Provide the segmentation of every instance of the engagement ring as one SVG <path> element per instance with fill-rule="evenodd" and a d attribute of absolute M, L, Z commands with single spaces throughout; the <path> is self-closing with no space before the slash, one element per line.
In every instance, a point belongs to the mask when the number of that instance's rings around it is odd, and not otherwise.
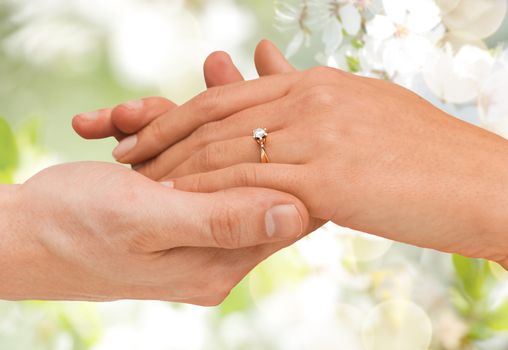
<path fill-rule="evenodd" d="M 257 128 L 253 130 L 253 137 L 260 147 L 260 162 L 263 163 L 269 163 L 269 159 L 265 148 L 266 138 L 267 140 L 268 133 L 266 128 Z"/>

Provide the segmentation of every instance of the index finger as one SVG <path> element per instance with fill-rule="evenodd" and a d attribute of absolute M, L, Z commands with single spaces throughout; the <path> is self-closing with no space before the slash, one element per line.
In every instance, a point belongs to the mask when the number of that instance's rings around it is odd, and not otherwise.
<path fill-rule="evenodd" d="M 155 156 L 170 146 L 186 137 L 200 126 L 209 122 L 222 119 L 241 110 L 278 99 L 286 95 L 301 76 L 300 71 L 265 77 L 259 79 L 231 84 L 230 85 L 213 87 L 201 93 L 181 106 L 164 114 L 150 123 L 147 127 L 140 131 L 136 136 L 132 136 L 121 142 L 113 152 L 115 158 L 118 162 L 135 164 Z"/>

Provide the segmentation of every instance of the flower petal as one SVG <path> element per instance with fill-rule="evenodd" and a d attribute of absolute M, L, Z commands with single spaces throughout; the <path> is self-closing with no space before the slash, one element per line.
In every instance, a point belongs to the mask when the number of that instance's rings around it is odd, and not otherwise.
<path fill-rule="evenodd" d="M 446 25 L 454 35 L 473 40 L 478 39 L 483 39 L 491 35 L 497 31 L 501 25 L 505 17 L 507 9 L 507 0 L 462 0 L 457 8 L 445 16 L 443 20 Z"/>
<path fill-rule="evenodd" d="M 469 102 L 476 98 L 478 93 L 478 86 L 474 79 L 459 73 L 464 70 L 456 66 L 457 62 L 455 62 L 451 48 L 448 47 L 444 50 L 436 48 L 433 54 L 428 56 L 429 60 L 423 70 L 423 76 L 426 83 L 430 90 L 438 97 L 447 102 L 460 104 Z"/>
<path fill-rule="evenodd" d="M 508 50 L 506 50 L 500 54 L 493 66 L 491 73 L 484 82 L 482 88 L 478 102 L 479 116 L 482 123 L 488 127 L 488 129 L 498 132 L 508 138 L 508 100 L 506 97 L 506 91 L 508 91 Z M 498 129 L 493 125 L 503 126 L 503 130 Z"/>
<path fill-rule="evenodd" d="M 409 1 L 408 8 L 408 15 L 405 24 L 410 32 L 418 33 L 421 34 L 426 33 L 438 26 L 441 21 L 440 9 L 433 0 L 415 0 Z"/>
<path fill-rule="evenodd" d="M 379 40 L 383 40 L 387 39 L 391 37 L 395 34 L 396 28 L 393 22 L 386 16 L 380 15 L 376 15 L 371 21 L 367 22 L 366 26 L 367 34 L 372 37 Z"/>
<path fill-rule="evenodd" d="M 289 43 L 286 49 L 286 57 L 289 58 L 293 56 L 299 51 L 303 44 L 305 39 L 305 35 L 303 31 L 298 31 L 293 38 Z"/>
<path fill-rule="evenodd" d="M 467 45 L 462 47 L 456 55 L 454 59 L 457 68 L 463 70 L 457 72 L 462 76 L 471 78 L 476 82 L 478 86 L 481 86 L 490 74 L 494 65 L 494 57 L 486 50 L 473 46 Z"/>
<path fill-rule="evenodd" d="M 504 67 L 490 76 L 484 85 L 479 97 L 478 110 L 482 126 L 507 138 L 508 138 L 508 100 L 505 93 L 508 89 L 508 67 Z"/>
<path fill-rule="evenodd" d="M 383 0 L 383 5 L 385 12 L 386 16 L 393 22 L 397 24 L 402 24 L 406 22 L 407 4 L 413 0 Z"/>
<path fill-rule="evenodd" d="M 322 40 L 325 45 L 325 54 L 330 55 L 336 51 L 342 43 L 343 39 L 342 25 L 337 19 L 333 18 L 325 25 L 322 35 Z"/>
<path fill-rule="evenodd" d="M 348 34 L 353 36 L 357 35 L 360 30 L 361 26 L 361 16 L 358 10 L 355 6 L 351 4 L 346 5 L 341 7 L 339 11 L 339 15 L 341 19 L 344 29 Z"/>
<path fill-rule="evenodd" d="M 426 38 L 416 35 L 410 35 L 400 38 L 394 38 L 387 41 L 383 53 L 383 60 L 385 69 L 389 76 L 393 76 L 395 72 L 409 76 L 418 73 L 422 68 L 425 62 L 426 58 L 432 51 L 433 46 Z"/>

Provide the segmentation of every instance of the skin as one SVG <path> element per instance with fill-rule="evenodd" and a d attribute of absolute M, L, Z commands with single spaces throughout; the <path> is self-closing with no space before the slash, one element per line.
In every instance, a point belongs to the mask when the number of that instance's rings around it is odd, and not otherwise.
<path fill-rule="evenodd" d="M 12 300 L 30 299 L 77 300 L 153 299 L 175 301 L 203 305 L 215 305 L 221 302 L 229 292 L 251 269 L 268 256 L 274 245 L 281 248 L 290 244 L 301 234 L 308 223 L 307 212 L 302 203 L 290 195 L 272 190 L 251 188 L 234 189 L 208 194 L 198 194 L 173 190 L 120 165 L 94 162 L 84 162 L 60 165 L 44 170 L 21 185 L 0 187 L 0 263 L 3 267 L 0 271 L 0 298 Z M 269 230 L 266 217 L 268 211 L 280 205 L 296 206 L 299 218 L 276 223 L 275 232 Z"/>
<path fill-rule="evenodd" d="M 314 224 L 329 220 L 337 224 L 414 245 L 497 261 L 506 268 L 508 250 L 506 237 L 508 197 L 508 142 L 501 137 L 448 115 L 408 90 L 388 82 L 355 76 L 335 69 L 320 67 L 302 72 L 291 72 L 209 89 L 183 105 L 164 113 L 138 132 L 133 149 L 115 154 L 122 163 L 143 164 L 136 169 L 151 178 L 173 180 L 176 188 L 187 191 L 210 192 L 240 186 L 256 186 L 275 189 L 293 194 L 304 202 L 310 212 Z M 266 127 L 269 131 L 267 147 L 272 164 L 259 164 L 259 150 L 249 133 L 255 127 Z"/>
<path fill-rule="evenodd" d="M 35 175 L 23 185 L 0 185 L 0 278 L 0 299 L 17 300 L 31 299 L 100 301 L 122 299 L 155 299 L 203 305 L 216 305 L 223 301 L 233 287 L 254 267 L 274 252 L 291 244 L 309 229 L 308 212 L 301 202 L 292 195 L 268 189 L 246 188 L 229 189 L 211 194 L 198 194 L 178 191 L 152 180 L 122 166 L 107 163 L 83 162 L 51 167 Z M 89 137 L 115 136 L 119 140 L 148 124 L 155 117 L 176 107 L 171 101 L 160 98 L 147 99 L 144 110 L 131 115 L 132 107 L 102 110 L 76 120 L 75 127 Z M 230 81 L 243 79 L 232 63 L 223 64 L 224 54 L 214 54 L 207 63 L 207 80 L 209 84 L 224 83 L 221 71 L 229 74 Z"/>

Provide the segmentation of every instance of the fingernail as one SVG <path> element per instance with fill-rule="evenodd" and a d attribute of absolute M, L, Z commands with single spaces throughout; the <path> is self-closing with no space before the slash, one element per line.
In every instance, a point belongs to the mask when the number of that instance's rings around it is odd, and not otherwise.
<path fill-rule="evenodd" d="M 113 151 L 112 153 L 114 158 L 117 160 L 121 159 L 124 156 L 131 150 L 134 148 L 137 143 L 137 135 L 130 135 L 122 140 Z"/>
<path fill-rule="evenodd" d="M 91 120 L 89 121 L 97 119 L 99 115 L 99 113 L 98 111 L 94 111 L 92 112 L 87 112 L 78 114 L 77 117 L 82 118 L 80 119 Z"/>
<path fill-rule="evenodd" d="M 144 102 L 143 100 L 136 100 L 132 101 L 126 102 L 121 105 L 122 106 L 127 109 L 131 111 L 137 111 L 143 108 Z"/>
<path fill-rule="evenodd" d="M 266 232 L 269 237 L 284 238 L 297 238 L 303 233 L 303 225 L 301 217 L 295 205 L 279 205 L 272 208 L 266 212 L 265 217 Z"/>
<path fill-rule="evenodd" d="M 164 182 L 159 182 L 164 186 L 170 188 L 174 188 L 174 182 L 172 181 L 162 181 Z"/>

